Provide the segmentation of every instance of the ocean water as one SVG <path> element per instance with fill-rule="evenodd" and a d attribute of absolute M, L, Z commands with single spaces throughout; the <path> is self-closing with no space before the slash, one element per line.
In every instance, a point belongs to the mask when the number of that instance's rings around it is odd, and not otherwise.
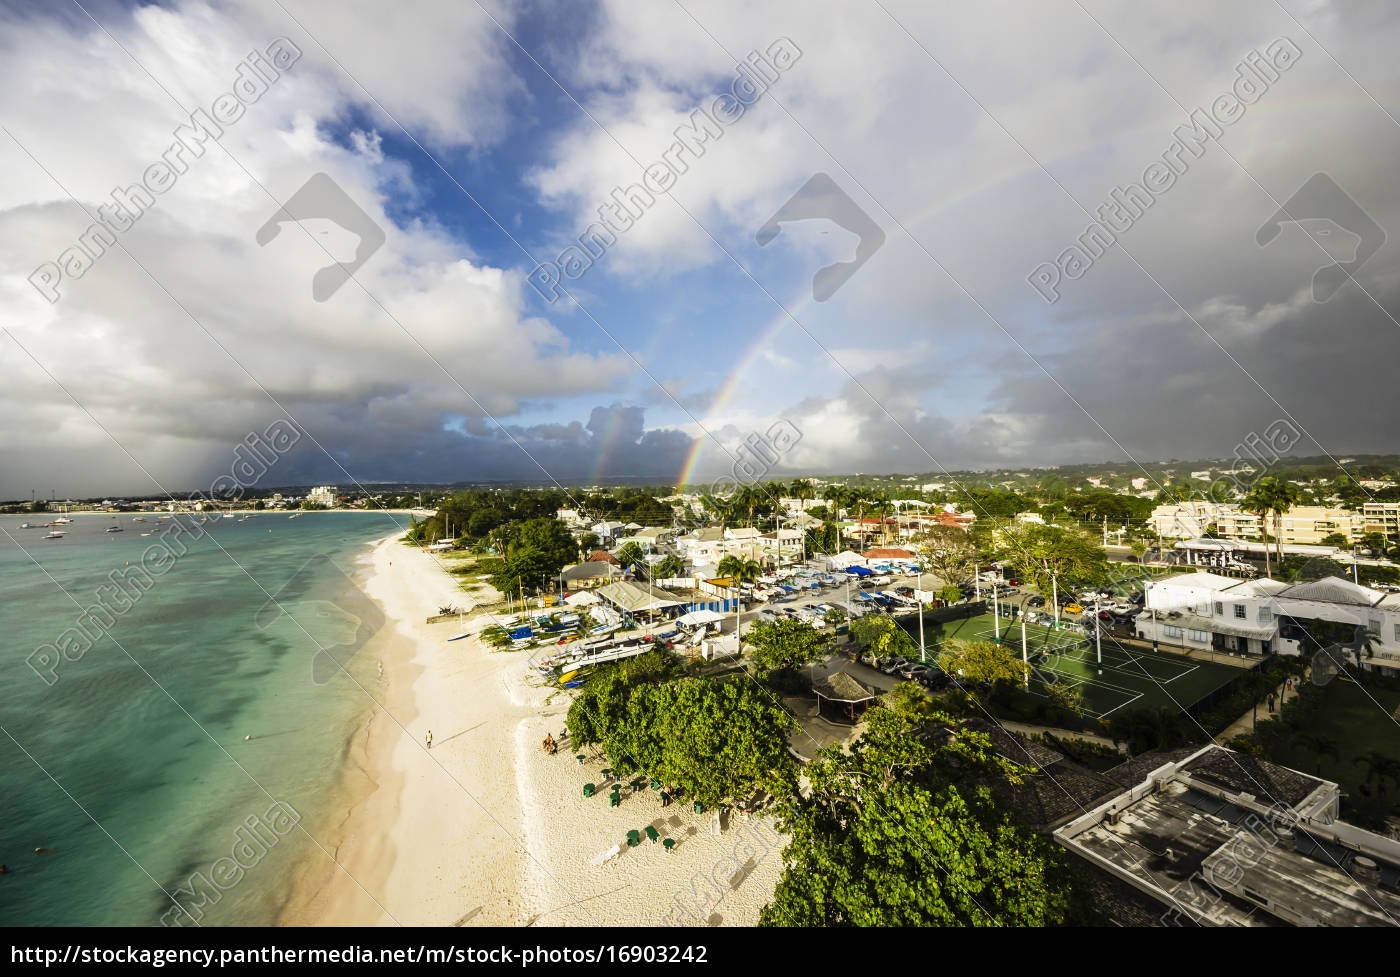
<path fill-rule="evenodd" d="M 171 520 L 78 514 L 62 540 L 44 540 L 47 529 L 19 529 L 50 516 L 0 517 L 0 860 L 11 870 L 0 878 L 0 925 L 109 924 L 161 925 L 162 919 L 205 925 L 270 923 L 286 898 L 291 868 L 317 848 L 313 840 L 353 732 L 371 704 L 341 668 L 367 684 L 376 664 L 355 651 L 384 621 L 358 587 L 370 541 L 396 531 L 408 517 L 371 513 L 269 513 L 195 523 L 191 532 L 174 536 Z"/>

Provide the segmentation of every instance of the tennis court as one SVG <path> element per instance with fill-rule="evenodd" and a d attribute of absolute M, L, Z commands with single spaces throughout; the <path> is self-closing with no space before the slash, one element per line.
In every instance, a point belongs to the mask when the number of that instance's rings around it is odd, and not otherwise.
<path fill-rule="evenodd" d="M 1125 708 L 1155 708 L 1162 705 L 1179 712 L 1241 674 L 1238 668 L 1120 644 L 1106 634 L 1102 640 L 1101 661 L 1096 653 L 1093 636 L 1028 623 L 1025 628 L 1027 654 L 1034 671 L 1030 693 L 1045 696 L 1045 684 L 1062 682 L 1079 689 L 1084 698 L 1085 714 L 1091 718 L 1105 717 Z M 993 615 L 983 615 L 926 627 L 925 640 L 931 648 L 953 637 L 969 641 L 995 641 Z M 1000 642 L 1017 653 L 1021 647 L 1021 623 L 1000 619 Z M 911 628 L 917 643 L 917 621 Z"/>

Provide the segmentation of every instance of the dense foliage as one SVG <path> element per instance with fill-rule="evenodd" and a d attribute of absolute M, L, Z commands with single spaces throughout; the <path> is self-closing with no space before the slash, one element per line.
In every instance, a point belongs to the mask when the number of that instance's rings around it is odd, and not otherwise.
<path fill-rule="evenodd" d="M 811 789 L 791 796 L 780 806 L 780 829 L 792 835 L 784 854 L 784 870 L 772 900 L 761 913 L 761 926 L 1043 926 L 1091 921 L 1087 897 L 1076 887 L 1065 854 L 999 806 L 988 784 L 995 780 L 1019 781 L 1025 771 L 994 753 L 987 738 L 939 711 L 912 686 L 904 686 L 893 708 L 876 707 L 867 714 L 867 730 L 847 752 L 836 746 L 823 749 L 805 770 Z"/>
<path fill-rule="evenodd" d="M 679 667 L 671 655 L 657 651 L 610 666 L 604 666 L 589 676 L 569 710 L 567 723 L 573 743 L 579 747 L 599 745 L 620 776 L 642 773 L 678 787 L 689 797 L 709 806 L 751 794 L 757 787 L 781 797 L 796 788 L 796 767 L 786 743 L 793 722 L 771 694 L 743 676 L 724 678 L 675 678 Z"/>

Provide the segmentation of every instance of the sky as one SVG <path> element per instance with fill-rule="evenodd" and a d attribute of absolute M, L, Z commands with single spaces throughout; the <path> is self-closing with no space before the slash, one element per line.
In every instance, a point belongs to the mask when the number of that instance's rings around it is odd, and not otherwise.
<path fill-rule="evenodd" d="M 523 480 L 571 485 L 620 478 L 702 481 L 723 474 L 930 472 L 1102 461 L 1126 469 L 1164 458 L 1220 457 L 1281 421 L 1299 430 L 1298 455 L 1397 452 L 1395 363 L 1400 360 L 1400 199 L 1394 191 L 1400 148 L 1400 7 L 1387 2 L 981 2 L 642 0 L 588 3 L 261 0 L 149 4 L 62 0 L 0 5 L 0 498 L 159 495 L 198 489 L 229 473 L 268 485 Z M 267 430 L 293 423 L 296 443 L 268 450 Z M 246 465 L 250 438 L 264 460 Z"/>

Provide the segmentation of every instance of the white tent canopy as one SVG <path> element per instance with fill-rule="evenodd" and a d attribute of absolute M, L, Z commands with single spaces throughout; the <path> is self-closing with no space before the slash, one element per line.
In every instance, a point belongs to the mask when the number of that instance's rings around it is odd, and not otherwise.
<path fill-rule="evenodd" d="M 687 613 L 676 620 L 678 624 L 687 627 L 691 627 L 723 621 L 723 615 L 715 611 L 707 609 L 703 609 Z"/>
<path fill-rule="evenodd" d="M 601 598 L 591 591 L 580 591 L 565 597 L 565 603 L 571 606 L 592 605 L 601 603 Z"/>
<path fill-rule="evenodd" d="M 843 569 L 849 566 L 866 566 L 867 562 L 866 558 L 860 554 L 848 550 L 829 558 L 828 565 L 833 569 Z"/>

